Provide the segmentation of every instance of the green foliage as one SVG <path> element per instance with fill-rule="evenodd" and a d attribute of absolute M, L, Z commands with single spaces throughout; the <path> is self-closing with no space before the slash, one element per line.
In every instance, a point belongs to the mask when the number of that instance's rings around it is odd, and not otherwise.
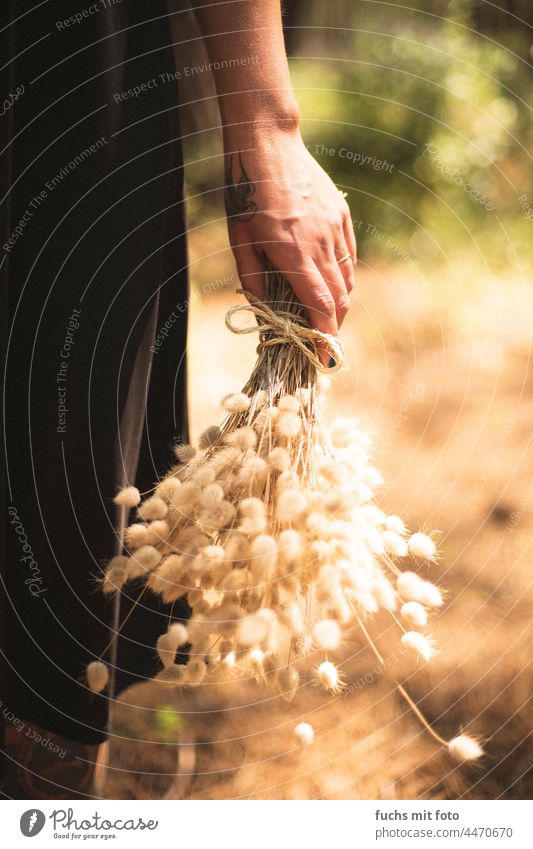
<path fill-rule="evenodd" d="M 506 34 L 506 45 L 495 37 L 481 34 L 468 26 L 468 3 L 456 4 L 455 20 L 409 13 L 386 22 L 374 12 L 360 20 L 361 3 L 348 5 L 353 19 L 349 42 L 344 29 L 342 53 L 331 51 L 336 33 L 328 33 L 329 51 L 322 49 L 316 31 L 313 36 L 315 58 L 307 58 L 305 35 L 301 36 L 292 63 L 292 76 L 302 111 L 302 130 L 309 149 L 348 196 L 360 245 L 365 253 L 390 256 L 390 240 L 408 245 L 409 254 L 421 262 L 441 260 L 459 247 L 481 255 L 486 261 L 507 262 L 530 242 L 532 222 L 528 222 L 518 199 L 526 193 L 533 208 L 529 146 L 533 121 L 526 101 L 530 84 L 527 65 L 513 50 L 524 53 L 520 31 Z"/>

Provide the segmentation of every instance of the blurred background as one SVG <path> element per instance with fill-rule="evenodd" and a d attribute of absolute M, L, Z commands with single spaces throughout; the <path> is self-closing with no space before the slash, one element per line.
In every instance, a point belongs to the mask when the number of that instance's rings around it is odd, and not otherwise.
<path fill-rule="evenodd" d="M 415 669 L 395 649 L 390 620 L 376 618 L 372 631 L 394 671 L 445 738 L 462 728 L 481 737 L 487 753 L 480 765 L 459 768 L 429 739 L 368 650 L 357 639 L 343 651 L 347 692 L 334 698 L 310 687 L 291 705 L 246 685 L 213 685 L 173 697 L 144 683 L 127 692 L 117 710 L 107 794 L 120 797 L 265 798 L 527 798 L 533 791 L 531 764 L 531 591 L 533 524 L 533 375 L 531 370 L 533 201 L 531 77 L 533 6 L 526 0 L 493 3 L 456 0 L 402 3 L 367 0 L 292 0 L 283 4 L 293 83 L 301 107 L 303 136 L 312 153 L 348 197 L 358 242 L 357 293 L 341 334 L 347 361 L 332 385 L 326 413 L 356 416 L 373 438 L 375 461 L 386 477 L 380 504 L 403 517 L 412 529 L 440 529 L 441 560 L 428 575 L 447 590 L 446 606 L 433 622 L 440 653 L 432 665 Z M 232 337 L 224 326 L 224 313 L 235 301 L 239 284 L 227 239 L 223 206 L 220 120 L 209 75 L 200 71 L 182 82 L 192 285 L 189 366 L 193 435 L 219 420 L 218 399 L 243 385 L 255 359 L 253 337 Z M 206 60 L 192 30 L 180 21 L 179 65 L 200 67 Z M 303 751 L 293 744 L 292 729 L 302 719 L 316 728 L 316 743 Z"/>

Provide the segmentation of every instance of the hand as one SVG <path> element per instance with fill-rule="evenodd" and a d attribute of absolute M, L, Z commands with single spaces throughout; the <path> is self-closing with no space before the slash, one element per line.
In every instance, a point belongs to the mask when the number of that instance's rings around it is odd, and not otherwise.
<path fill-rule="evenodd" d="M 299 133 L 264 128 L 261 132 L 250 135 L 228 134 L 225 140 L 226 158 L 226 189 L 225 196 L 229 235 L 243 287 L 261 299 L 264 295 L 264 274 L 267 260 L 283 273 L 308 311 L 312 327 L 336 336 L 349 307 L 349 296 L 354 284 L 354 266 L 356 259 L 356 244 L 349 208 L 341 193 L 307 150 Z M 339 265 L 339 260 L 348 255 L 354 258 Z M 321 358 L 325 361 L 326 353 L 321 351 Z"/>

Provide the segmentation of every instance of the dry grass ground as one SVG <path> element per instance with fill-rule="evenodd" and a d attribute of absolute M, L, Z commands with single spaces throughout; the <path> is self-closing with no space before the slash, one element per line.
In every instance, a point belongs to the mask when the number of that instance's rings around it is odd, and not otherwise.
<path fill-rule="evenodd" d="M 306 682 L 291 705 L 248 682 L 209 684 L 178 696 L 146 684 L 129 690 L 118 710 L 107 793 L 113 797 L 260 798 L 359 798 L 410 799 L 530 797 L 533 789 L 531 765 L 531 588 L 533 521 L 532 433 L 533 381 L 530 356 L 532 299 L 519 280 L 471 279 L 466 285 L 451 277 L 427 282 L 403 266 L 360 271 L 359 303 L 345 324 L 346 368 L 335 381 L 329 404 L 330 414 L 357 415 L 374 437 L 376 462 L 388 478 L 380 500 L 388 510 L 401 514 L 411 528 L 439 528 L 442 558 L 430 575 L 447 590 L 447 603 L 432 624 L 441 651 L 433 665 L 418 668 L 401 655 L 391 620 L 378 617 L 371 627 L 389 668 L 384 675 L 357 630 L 343 651 L 346 692 L 333 698 Z M 243 383 L 253 359 L 254 337 L 232 338 L 224 328 L 223 313 L 235 299 L 233 282 L 228 286 L 208 285 L 193 307 L 190 352 L 192 417 L 195 431 L 217 420 L 216 405 L 220 396 Z M 462 727 L 483 738 L 487 754 L 478 765 L 460 768 L 429 738 L 395 689 L 389 674 L 403 681 L 442 736 L 450 737 Z M 303 749 L 296 745 L 291 729 L 303 719 L 316 728 L 315 743 Z M 180 777 L 174 778 L 178 752 Z"/>

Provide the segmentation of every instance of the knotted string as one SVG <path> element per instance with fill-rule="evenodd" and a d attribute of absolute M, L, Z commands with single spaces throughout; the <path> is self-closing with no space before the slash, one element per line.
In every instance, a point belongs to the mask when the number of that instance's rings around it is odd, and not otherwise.
<path fill-rule="evenodd" d="M 344 359 L 343 348 L 338 338 L 328 333 L 312 328 L 306 316 L 281 309 L 274 310 L 267 304 L 246 290 L 238 289 L 236 294 L 244 294 L 249 302 L 231 307 L 226 314 L 225 321 L 227 328 L 235 334 L 246 334 L 258 332 L 260 340 L 256 351 L 260 355 L 265 349 L 280 345 L 287 345 L 298 349 L 318 371 L 330 374 L 341 369 Z M 244 311 L 250 313 L 256 318 L 257 324 L 242 327 L 233 324 L 233 316 Z M 334 363 L 330 366 L 324 366 L 317 354 L 317 343 L 322 343 Z"/>

